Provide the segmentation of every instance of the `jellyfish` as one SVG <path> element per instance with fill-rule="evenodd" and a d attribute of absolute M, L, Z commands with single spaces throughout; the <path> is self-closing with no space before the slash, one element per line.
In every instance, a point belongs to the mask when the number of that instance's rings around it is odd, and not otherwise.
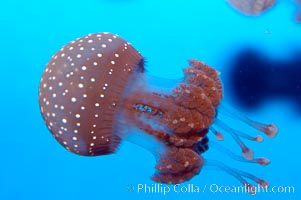
<path fill-rule="evenodd" d="M 301 22 L 301 0 L 296 0 L 296 2 L 298 5 L 298 10 L 296 16 L 297 17 L 295 17 L 297 22 Z"/>
<path fill-rule="evenodd" d="M 240 120 L 271 137 L 275 136 L 278 128 L 273 124 L 264 124 L 251 120 L 244 115 L 221 104 L 221 100 L 223 96 L 222 83 L 219 77 L 219 72 L 201 61 L 190 59 L 188 67 L 184 68 L 184 77 L 176 80 L 157 78 L 145 73 L 145 58 L 131 44 L 117 35 L 104 32 L 100 32 L 79 38 L 67 44 L 52 56 L 43 73 L 39 87 L 39 103 L 41 113 L 47 127 L 57 141 L 66 149 L 76 154 L 84 156 L 99 156 L 115 153 L 123 140 L 129 141 L 148 150 L 154 155 L 157 162 L 152 179 L 157 182 L 173 184 L 187 181 L 199 173 L 203 166 L 215 166 L 234 176 L 245 185 L 250 183 L 245 179 L 250 179 L 264 186 L 267 182 L 253 175 L 228 166 L 218 161 L 203 158 L 203 153 L 207 151 L 210 145 L 207 133 L 214 134 L 219 139 L 223 139 L 223 134 L 217 129 L 222 129 L 233 137 L 242 150 L 242 156 L 234 154 L 224 147 L 215 145 L 220 150 L 236 160 L 266 165 L 270 162 L 264 158 L 253 158 L 252 150 L 243 143 L 242 138 L 257 141 L 263 141 L 261 136 L 253 137 L 230 127 L 217 117 L 218 111 L 223 107 L 223 112 L 236 119 Z"/>
<path fill-rule="evenodd" d="M 275 0 L 228 0 L 231 5 L 239 11 L 245 14 L 250 15 L 258 15 L 260 14 L 275 4 Z"/>

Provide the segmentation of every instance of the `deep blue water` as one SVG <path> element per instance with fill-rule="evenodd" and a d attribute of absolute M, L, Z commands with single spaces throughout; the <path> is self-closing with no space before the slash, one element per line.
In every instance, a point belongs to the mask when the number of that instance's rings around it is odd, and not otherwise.
<path fill-rule="evenodd" d="M 281 67 L 288 68 L 285 62 L 292 63 L 295 55 L 299 53 L 301 48 L 301 25 L 293 21 L 297 8 L 293 1 L 279 1 L 277 5 L 259 17 L 247 17 L 235 11 L 224 1 L 196 1 L 192 0 L 180 1 L 134 0 L 40 1 L 39 0 L 1 2 L 0 14 L 1 30 L 1 97 L 0 101 L 1 111 L 0 119 L 1 131 L 0 199 L 17 199 L 21 200 L 52 199 L 202 199 L 301 199 L 300 147 L 301 117 L 300 102 L 292 100 L 291 96 L 298 98 L 300 85 L 290 82 L 291 78 L 271 80 L 279 84 L 271 87 L 279 87 L 284 91 L 292 89 L 293 94 L 274 94 L 258 105 L 250 107 L 243 107 L 244 103 L 239 101 L 243 98 L 234 92 L 231 80 L 232 64 L 244 49 L 254 49 L 271 63 L 285 63 Z M 197 176 L 182 185 L 194 184 L 202 188 L 206 185 L 207 191 L 198 193 L 177 193 L 172 191 L 167 194 L 138 192 L 136 187 L 134 192 L 127 191 L 127 185 L 156 184 L 149 179 L 154 172 L 155 160 L 151 153 L 131 143 L 124 142 L 116 154 L 102 157 L 83 157 L 69 153 L 56 142 L 47 129 L 40 114 L 38 102 L 38 85 L 45 66 L 50 58 L 61 46 L 78 37 L 91 33 L 105 31 L 115 33 L 130 41 L 147 59 L 147 69 L 149 74 L 160 77 L 171 78 L 180 78 L 189 58 L 196 58 L 221 71 L 224 84 L 224 101 L 241 110 L 258 121 L 277 123 L 280 131 L 275 139 L 267 139 L 261 144 L 246 143 L 255 150 L 255 155 L 268 157 L 272 161 L 269 166 L 264 167 L 232 161 L 210 150 L 204 156 L 226 161 L 229 165 L 248 171 L 268 180 L 271 186 L 281 187 L 293 186 L 295 190 L 290 193 L 259 193 L 253 196 L 245 193 L 214 193 L 207 190 L 210 185 L 231 186 L 239 186 L 238 181 L 227 174 L 219 171 L 205 169 Z M 222 143 L 228 145 L 233 144 L 227 140 Z M 258 102 L 256 95 L 252 101 Z M 269 80 L 269 72 L 265 75 Z M 259 80 L 254 79 L 254 85 Z M 245 130 L 242 125 L 240 130 Z"/>

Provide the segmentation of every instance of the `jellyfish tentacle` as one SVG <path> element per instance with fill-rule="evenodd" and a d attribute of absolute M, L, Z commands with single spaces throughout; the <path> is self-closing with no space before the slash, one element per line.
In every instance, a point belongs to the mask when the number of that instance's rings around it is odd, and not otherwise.
<path fill-rule="evenodd" d="M 221 104 L 220 107 L 220 112 L 222 112 L 234 119 L 236 119 L 240 120 L 244 122 L 248 125 L 257 130 L 262 132 L 271 138 L 275 137 L 278 131 L 278 128 L 274 123 L 268 124 L 261 123 L 253 120 L 249 118 L 245 115 L 238 111 L 233 108 L 231 108 L 228 106 L 224 104 Z"/>
<path fill-rule="evenodd" d="M 268 187 L 269 185 L 269 183 L 265 180 L 261 179 L 257 177 L 252 174 L 236 169 L 238 173 L 242 176 L 252 180 L 257 183 L 262 187 Z"/>
<path fill-rule="evenodd" d="M 248 119 L 250 118 L 245 118 L 245 122 L 253 127 L 258 130 L 264 133 L 269 137 L 271 138 L 275 137 L 278 131 L 278 127 L 273 123 L 269 124 L 265 124 Z"/>
<path fill-rule="evenodd" d="M 228 133 L 231 135 L 231 136 L 240 147 L 242 151 L 242 155 L 248 160 L 252 160 L 253 158 L 253 153 L 252 149 L 251 149 L 244 144 L 244 143 L 235 132 L 235 130 L 231 128 L 221 121 L 222 120 L 216 119 L 215 122 L 216 125 L 223 129 Z"/>
<path fill-rule="evenodd" d="M 207 74 L 208 77 L 210 77 L 217 82 L 219 82 L 221 86 L 221 82 L 219 77 L 221 73 L 215 69 L 206 64 L 205 62 L 194 59 L 191 59 L 188 61 L 190 65 L 197 69 L 199 69 L 203 71 Z"/>
<path fill-rule="evenodd" d="M 254 136 L 256 137 L 250 136 L 250 135 L 237 130 L 233 129 L 237 135 L 239 135 L 241 137 L 252 141 L 261 142 L 263 141 L 263 137 L 260 135 Z"/>
<path fill-rule="evenodd" d="M 203 89 L 204 96 L 205 96 L 209 98 L 214 108 L 215 107 L 216 108 L 219 104 L 222 98 L 223 93 L 222 92 L 222 85 L 218 76 L 219 76 L 220 73 L 214 69 L 209 67 L 203 62 L 202 62 L 195 60 L 189 60 L 189 62 L 191 66 L 187 68 L 184 69 L 185 79 L 189 84 L 189 85 L 193 85 Z"/>
<path fill-rule="evenodd" d="M 189 179 L 199 173 L 203 164 L 203 160 L 202 157 L 192 150 L 188 148 L 180 148 L 169 146 L 167 149 L 165 154 L 161 156 L 156 166 L 156 172 L 152 178 L 154 181 L 159 182 L 172 184 L 176 183 L 180 183 Z"/>
<path fill-rule="evenodd" d="M 209 128 L 210 130 L 215 136 L 217 140 L 224 140 L 224 135 L 220 132 L 218 131 L 213 127 L 212 126 Z"/>
<path fill-rule="evenodd" d="M 215 167 L 231 175 L 241 182 L 244 186 L 245 185 L 249 184 L 237 171 L 230 167 L 218 161 L 210 159 L 205 159 L 204 163 L 205 165 L 203 166 L 210 166 Z"/>
<path fill-rule="evenodd" d="M 211 125 L 213 121 L 216 114 L 213 106 L 211 100 L 207 97 L 202 88 L 192 85 L 181 84 L 181 85 L 177 87 L 174 91 L 174 98 L 176 103 L 182 107 L 186 108 L 187 109 L 189 114 L 192 115 L 196 122 L 190 125 L 193 125 L 195 130 L 207 127 Z M 198 111 L 199 115 L 195 116 L 193 113 L 194 109 Z M 196 117 L 200 117 L 197 120 Z"/>
<path fill-rule="evenodd" d="M 255 187 L 253 185 L 248 182 L 245 178 L 247 178 L 255 182 L 261 186 L 262 187 L 268 187 L 269 185 L 269 183 L 265 180 L 259 178 L 249 173 L 233 168 L 226 165 L 218 161 L 209 159 L 205 159 L 204 162 L 205 165 L 203 166 L 210 166 L 215 167 L 233 176 L 245 186 L 249 189 L 248 192 L 252 193 L 255 191 L 251 190 L 251 187 Z"/>
<path fill-rule="evenodd" d="M 254 158 L 250 160 L 248 160 L 243 157 L 236 154 L 229 149 L 221 145 L 216 142 L 212 141 L 210 141 L 209 144 L 210 148 L 213 148 L 223 153 L 224 153 L 233 159 L 241 162 L 254 163 L 259 164 L 263 166 L 267 165 L 271 162 L 268 159 L 264 158 Z"/>
<path fill-rule="evenodd" d="M 252 141 L 261 142 L 263 142 L 263 137 L 261 135 L 253 136 L 250 135 L 235 129 L 233 129 L 231 128 L 234 133 L 238 136 L 245 139 Z M 210 129 L 216 136 L 218 140 L 222 140 L 219 138 L 222 138 L 223 140 L 223 136 L 221 132 L 219 132 L 212 127 L 210 127 Z"/>
<path fill-rule="evenodd" d="M 218 71 L 209 66 L 204 62 L 192 59 L 190 59 L 189 62 L 190 66 L 191 66 L 194 68 L 199 70 L 196 76 L 199 76 L 199 71 L 201 71 L 205 73 L 207 77 L 208 77 L 214 81 L 214 85 L 215 89 L 214 91 L 218 94 L 219 98 L 220 101 L 222 98 L 223 93 L 222 89 L 222 85 L 221 81 L 219 77 L 221 73 Z"/>

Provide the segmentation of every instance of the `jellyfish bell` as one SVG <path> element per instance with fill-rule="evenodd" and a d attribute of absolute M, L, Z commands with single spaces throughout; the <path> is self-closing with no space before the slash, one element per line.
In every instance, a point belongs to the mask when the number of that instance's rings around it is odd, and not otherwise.
<path fill-rule="evenodd" d="M 297 13 L 295 17 L 296 20 L 299 24 L 301 21 L 301 0 L 296 0 L 297 6 L 298 4 L 298 9 Z"/>
<path fill-rule="evenodd" d="M 229 3 L 236 9 L 242 13 L 246 14 L 247 15 L 258 15 L 262 13 L 274 5 L 276 1 L 274 0 L 228 0 Z"/>
<path fill-rule="evenodd" d="M 264 181 L 250 174 L 228 167 L 221 163 L 202 158 L 203 153 L 207 151 L 210 145 L 207 135 L 210 131 L 214 133 L 218 139 L 223 139 L 223 134 L 216 129 L 222 129 L 229 133 L 241 148 L 243 157 L 236 155 L 224 147 L 214 146 L 236 160 L 264 165 L 268 164 L 268 160 L 264 158 L 253 158 L 252 150 L 243 143 L 241 138 L 257 141 L 263 141 L 259 136 L 253 137 L 229 127 L 217 117 L 217 112 L 220 108 L 222 96 L 222 84 L 219 78 L 219 72 L 202 62 L 195 60 L 189 60 L 189 66 L 184 69 L 184 78 L 175 80 L 166 80 L 150 76 L 145 73 L 143 56 L 129 43 L 117 35 L 109 33 L 95 33 L 76 39 L 63 47 L 50 59 L 42 76 L 39 88 L 39 101 L 41 113 L 48 128 L 57 141 L 66 149 L 78 155 L 95 156 L 110 154 L 116 152 L 122 140 L 127 140 L 146 148 L 154 154 L 157 160 L 156 171 L 152 179 L 158 182 L 169 183 L 178 183 L 188 180 L 200 172 L 201 168 L 205 165 L 214 165 L 234 176 L 244 184 L 248 183 L 243 177 L 248 178 L 258 183 L 265 183 Z M 243 115 L 228 108 L 223 108 L 224 112 L 236 119 L 240 120 L 266 134 L 273 137 L 276 131 L 276 126 L 262 124 L 249 119 Z"/>

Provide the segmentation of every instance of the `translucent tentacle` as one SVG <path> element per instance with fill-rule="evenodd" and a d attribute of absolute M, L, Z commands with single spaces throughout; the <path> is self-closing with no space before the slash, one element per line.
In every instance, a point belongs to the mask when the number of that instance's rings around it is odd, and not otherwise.
<path fill-rule="evenodd" d="M 263 166 L 267 165 L 271 162 L 268 159 L 264 158 L 257 158 L 249 160 L 247 160 L 243 157 L 234 153 L 229 149 L 213 141 L 210 141 L 209 144 L 210 147 L 215 149 L 223 153 L 224 153 L 233 159 L 241 162 L 254 163 L 259 164 Z"/>
<path fill-rule="evenodd" d="M 235 141 L 240 147 L 242 151 L 242 155 L 248 160 L 252 160 L 253 158 L 253 151 L 244 144 L 244 143 L 239 137 L 236 133 L 236 130 L 235 130 L 231 128 L 227 125 L 218 119 L 216 119 L 215 122 L 215 124 L 219 126 L 219 127 L 223 129 L 230 134 Z"/>
<path fill-rule="evenodd" d="M 262 187 L 268 187 L 268 185 L 269 185 L 267 181 L 259 178 L 251 174 L 228 166 L 218 161 L 209 159 L 206 159 L 205 162 L 205 166 L 212 166 L 217 168 L 233 176 L 234 177 L 244 185 L 246 186 L 248 190 L 247 191 L 251 193 L 252 193 L 256 192 L 250 188 L 255 186 L 251 184 L 244 178 L 247 178 L 257 183 Z"/>
<path fill-rule="evenodd" d="M 264 133 L 269 137 L 275 137 L 278 131 L 278 128 L 274 123 L 268 124 L 261 123 L 256 121 L 252 120 L 245 115 L 236 110 L 235 109 L 225 105 L 226 104 L 222 104 L 218 107 L 220 108 L 220 112 L 225 114 L 231 117 L 231 118 L 240 120 L 244 122 L 250 126 Z"/>
<path fill-rule="evenodd" d="M 215 135 L 217 140 L 224 140 L 224 137 L 222 133 L 217 131 L 216 129 L 211 126 L 210 128 L 209 128 L 211 132 Z"/>

